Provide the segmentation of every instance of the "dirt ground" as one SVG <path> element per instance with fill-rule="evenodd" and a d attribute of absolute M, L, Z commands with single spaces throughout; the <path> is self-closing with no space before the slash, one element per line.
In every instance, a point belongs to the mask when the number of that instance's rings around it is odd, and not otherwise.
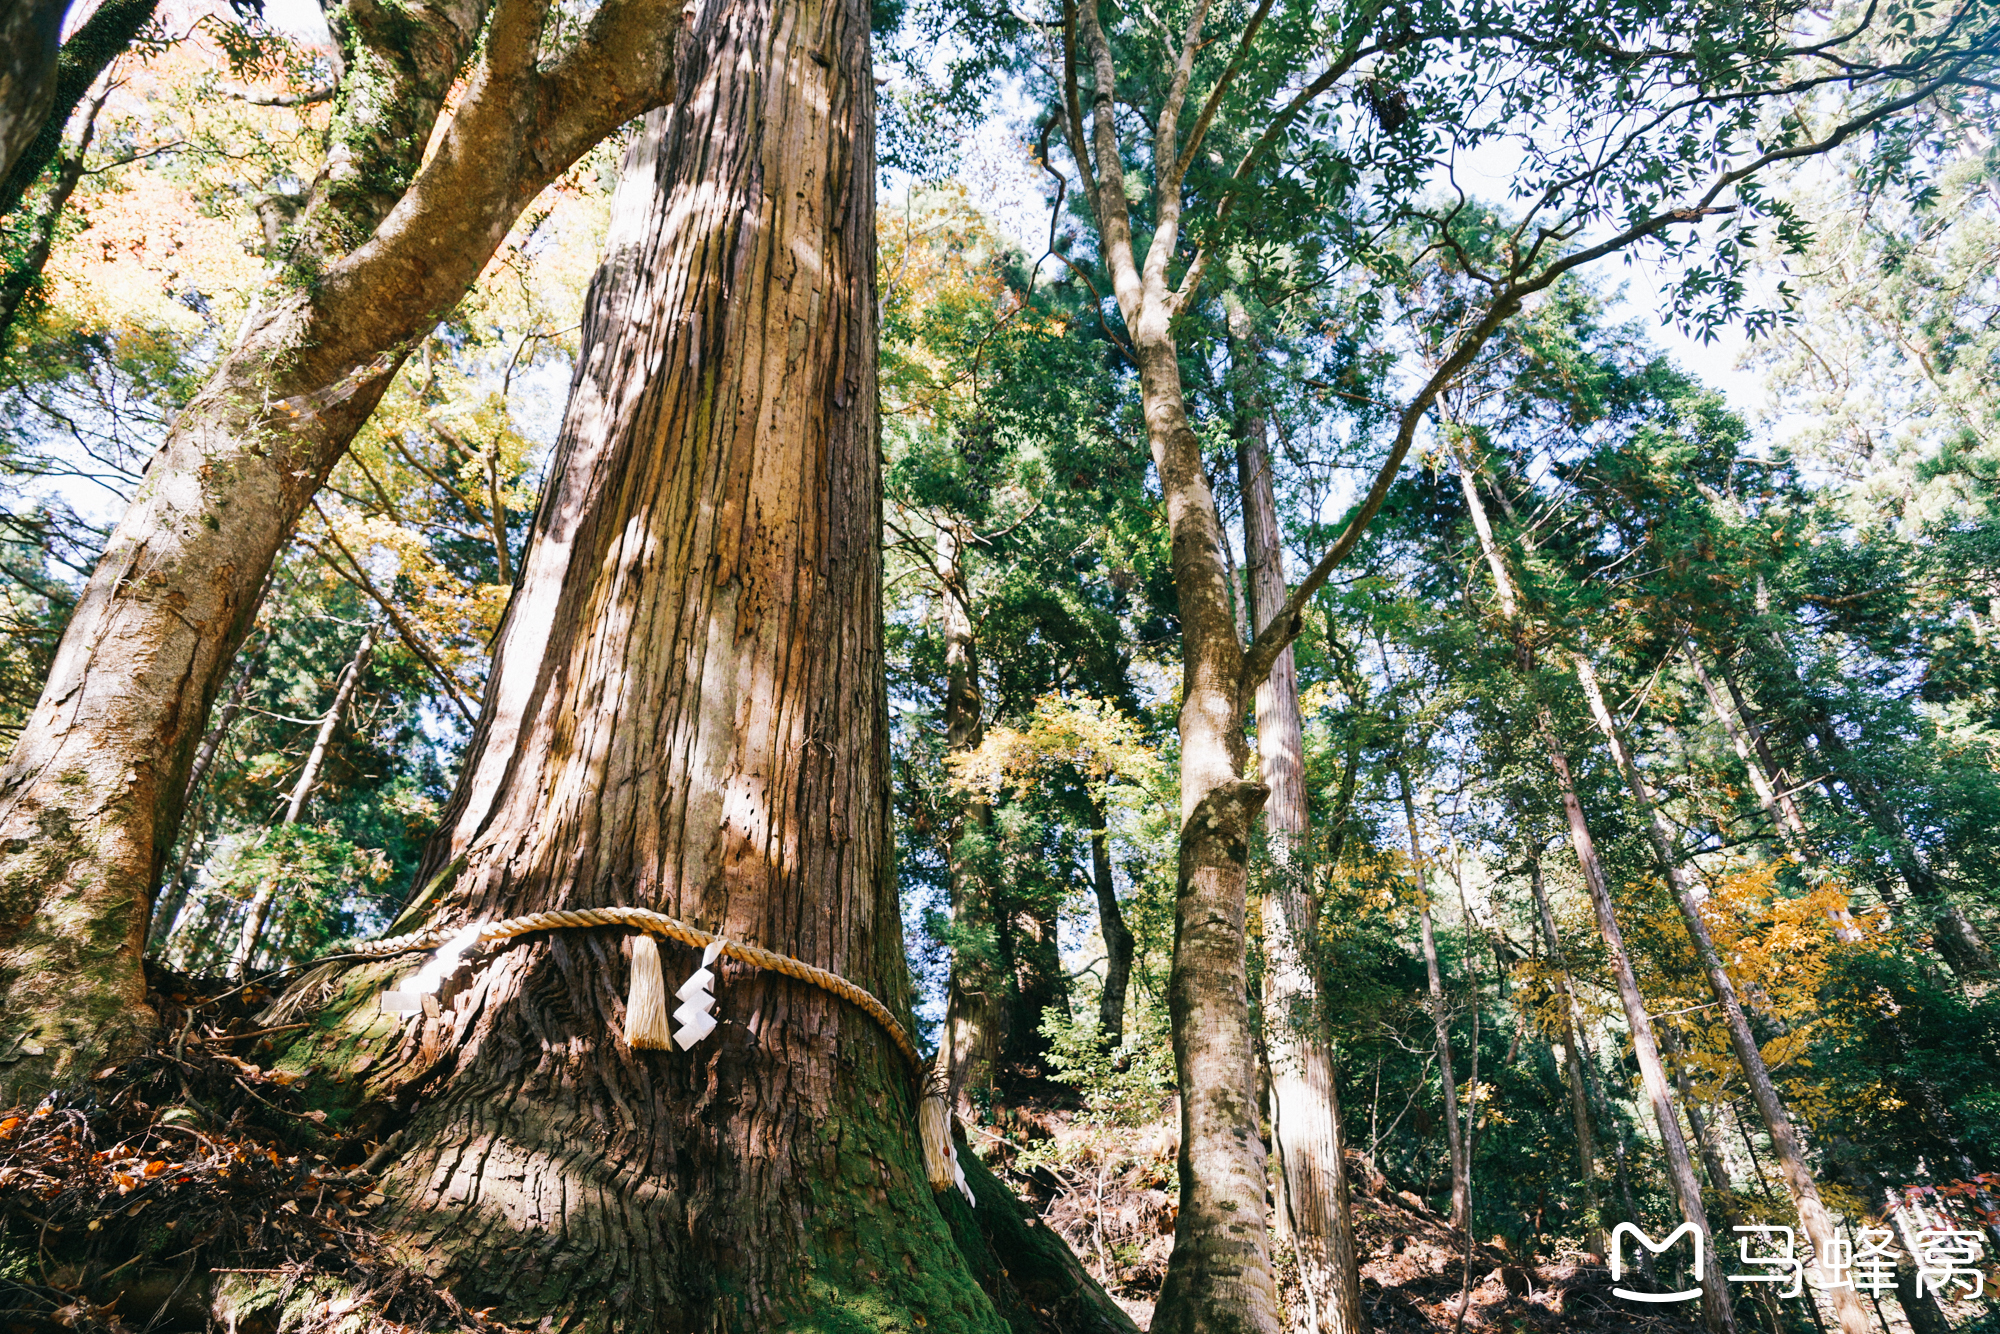
<path fill-rule="evenodd" d="M 1422 1201 L 1351 1159 L 1364 1304 L 1377 1334 L 1453 1331 L 1463 1295 L 1465 1331 L 1649 1334 L 1698 1334 L 1692 1311 L 1649 1310 L 1613 1296 L 1608 1268 L 1583 1254 L 1525 1259 L 1483 1243 L 1473 1247 L 1468 1273 L 1465 1238 Z M 1094 1126 L 1063 1110 L 1012 1106 L 970 1136 L 988 1163 L 1060 1233 L 1142 1330 L 1148 1327 L 1172 1246 L 1175 1206 L 1170 1190 L 1176 1141 L 1171 1117 L 1134 1129 Z M 1308 1324 L 1285 1252 L 1279 1252 L 1280 1282 L 1296 1329 Z"/>

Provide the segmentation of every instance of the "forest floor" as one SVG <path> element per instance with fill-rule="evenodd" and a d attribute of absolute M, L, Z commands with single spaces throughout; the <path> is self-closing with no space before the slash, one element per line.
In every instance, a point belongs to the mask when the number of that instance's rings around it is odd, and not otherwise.
<path fill-rule="evenodd" d="M 1698 1334 L 1699 1324 L 1675 1312 L 1646 1310 L 1613 1295 L 1608 1267 L 1584 1253 L 1523 1257 L 1485 1242 L 1473 1247 L 1468 1270 L 1465 1236 L 1414 1193 L 1400 1189 L 1350 1156 L 1364 1307 L 1377 1334 L 1427 1334 L 1462 1330 L 1534 1334 Z M 1176 1208 L 1171 1191 L 1176 1132 L 1170 1106 L 1159 1121 L 1138 1127 L 1106 1127 L 1051 1106 L 1009 1106 L 971 1136 L 986 1162 L 1061 1235 L 1142 1330 L 1148 1327 L 1170 1253 Z M 1300 1297 L 1286 1253 L 1279 1253 L 1281 1286 L 1289 1306 Z M 1293 1309 L 1293 1327 L 1306 1327 L 1303 1310 Z M 1466 1300 L 1462 1327 L 1457 1321 L 1462 1295 Z"/>
<path fill-rule="evenodd" d="M 165 1048 L 85 1079 L 42 1108 L 0 1111 L 0 1331 L 65 1330 L 72 1334 L 137 1334 L 154 1311 L 174 1325 L 204 1326 L 221 1299 L 220 1275 L 268 1276 L 289 1291 L 332 1280 L 394 1326 L 499 1331 L 508 1327 L 483 1312 L 468 1311 L 414 1269 L 369 1218 L 384 1197 L 375 1189 L 376 1145 L 328 1126 L 287 1076 L 262 1068 L 276 1031 L 254 1027 L 263 995 L 160 971 L 151 998 L 175 1037 Z M 1643 1310 L 1612 1296 L 1609 1271 L 1589 1255 L 1519 1256 L 1491 1243 L 1472 1247 L 1424 1200 L 1351 1159 L 1365 1306 L 1376 1334 L 1466 1331 L 1699 1334 L 1679 1313 Z M 1009 1107 L 969 1136 L 985 1161 L 1059 1235 L 1142 1329 L 1148 1327 L 1173 1244 L 1175 1125 L 1170 1105 L 1154 1123 L 1135 1127 L 1100 1126 L 1052 1103 Z M 1300 1295 L 1281 1252 L 1279 1273 L 1288 1298 Z"/>

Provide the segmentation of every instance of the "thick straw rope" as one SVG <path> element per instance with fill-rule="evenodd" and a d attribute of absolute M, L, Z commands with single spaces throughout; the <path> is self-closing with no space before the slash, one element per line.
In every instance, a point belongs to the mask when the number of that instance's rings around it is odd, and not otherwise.
<path fill-rule="evenodd" d="M 634 907 L 605 907 L 526 914 L 481 926 L 473 944 L 480 949 L 532 932 L 622 925 L 673 939 L 700 949 L 720 938 L 658 912 Z M 880 1000 L 863 988 L 834 973 L 788 956 L 734 940 L 723 940 L 722 955 L 809 983 L 863 1010 L 883 1028 L 915 1071 L 921 1072 L 926 1065 L 912 1039 Z M 436 947 L 454 935 L 434 929 L 352 945 L 345 952 L 369 956 L 379 956 Z"/>

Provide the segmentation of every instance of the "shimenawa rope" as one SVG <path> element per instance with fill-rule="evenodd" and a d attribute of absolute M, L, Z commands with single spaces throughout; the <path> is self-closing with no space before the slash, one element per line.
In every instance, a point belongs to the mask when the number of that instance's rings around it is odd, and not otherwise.
<path fill-rule="evenodd" d="M 698 1010 L 708 997 L 709 967 L 719 954 L 811 984 L 863 1010 L 887 1033 L 916 1074 L 924 1076 L 926 1064 L 912 1039 L 883 1003 L 871 993 L 829 970 L 744 942 L 727 940 L 650 909 L 620 906 L 532 913 L 447 933 L 432 929 L 348 946 L 348 953 L 378 957 L 422 949 L 437 949 L 437 956 L 418 973 L 417 992 L 434 991 L 467 952 L 538 931 L 611 926 L 631 927 L 642 933 L 634 945 L 631 990 L 627 1006 L 626 1039 L 633 1047 L 669 1047 L 664 984 L 654 934 L 704 950 L 703 966 L 678 993 Z M 951 1139 L 946 1085 L 938 1073 L 932 1071 L 923 1083 L 918 1115 L 927 1177 L 934 1190 L 957 1189 L 973 1201 Z M 412 1011 L 418 1006 L 411 993 L 385 993 L 384 1008 Z M 702 1026 L 684 1045 L 690 1046 L 709 1030 Z"/>

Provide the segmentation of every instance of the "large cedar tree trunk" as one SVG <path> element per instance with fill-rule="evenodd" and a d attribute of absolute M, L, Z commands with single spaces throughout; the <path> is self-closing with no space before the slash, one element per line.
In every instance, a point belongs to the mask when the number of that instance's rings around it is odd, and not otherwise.
<path fill-rule="evenodd" d="M 1408 831 L 1412 864 L 1416 876 L 1420 907 L 1419 917 L 1421 949 L 1426 963 L 1428 1000 L 1441 1079 L 1444 1127 L 1448 1159 L 1450 1194 L 1449 1215 L 1452 1227 L 1462 1231 L 1470 1229 L 1471 1162 L 1465 1127 L 1461 1120 L 1442 972 L 1430 909 L 1428 863 L 1423 851 L 1409 778 L 1398 772 Z"/>
<path fill-rule="evenodd" d="M 250 623 L 269 569 L 307 503 L 373 409 L 409 347 L 459 301 L 525 205 L 594 143 L 667 93 L 681 6 L 668 0 L 605 0 L 570 49 L 551 59 L 542 49 L 544 5 L 528 0 L 435 0 L 393 20 L 393 31 L 349 60 L 328 168 L 302 226 L 298 266 L 268 292 L 237 345 L 173 425 L 77 603 L 40 699 L 0 774 L 0 1105 L 33 1097 L 53 1081 L 133 1050 L 152 1030 L 140 962 L 153 889 L 173 840 L 208 712 Z M 418 169 L 432 123 L 483 31 L 485 55 L 467 74 L 454 116 Z M 357 28 L 382 17 L 377 8 L 357 6 Z"/>
<path fill-rule="evenodd" d="M 503 628 L 484 717 L 427 871 L 463 864 L 428 912 L 437 927 L 575 905 L 638 904 L 837 972 L 907 1015 L 908 991 L 890 849 L 881 633 L 869 8 L 855 0 L 706 0 L 694 16 L 674 110 L 651 116 L 614 207 L 610 252 L 588 299 L 582 361 L 522 581 Z M 915 1139 L 911 1073 L 879 1027 L 855 1007 L 788 977 L 725 963 L 718 968 L 719 1030 L 691 1051 L 634 1051 L 621 1040 L 628 933 L 599 929 L 523 938 L 446 987 L 438 1017 L 419 1021 L 377 1088 L 423 1089 L 386 1182 L 391 1214 L 468 1304 L 568 1328 L 680 1331 L 927 1322 L 929 1330 L 999 1329 L 926 1186 Z M 670 988 L 695 966 L 693 951 L 666 947 Z"/>

